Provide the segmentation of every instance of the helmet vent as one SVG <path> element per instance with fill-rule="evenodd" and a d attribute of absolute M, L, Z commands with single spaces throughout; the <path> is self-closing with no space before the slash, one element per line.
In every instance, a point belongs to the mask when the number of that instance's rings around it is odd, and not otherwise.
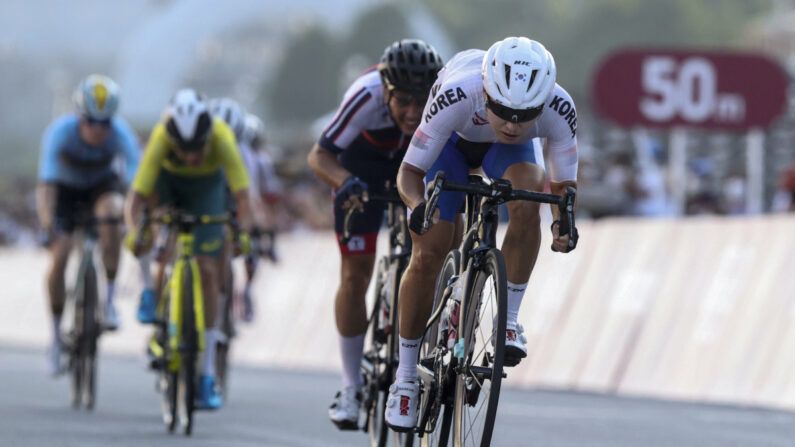
<path fill-rule="evenodd" d="M 528 91 L 529 91 L 537 75 L 538 71 L 539 70 L 536 69 L 532 70 L 530 78 L 528 83 L 527 90 Z"/>
<path fill-rule="evenodd" d="M 510 87 L 510 80 L 511 66 L 507 64 L 504 64 L 505 72 L 505 77 L 506 85 Z"/>

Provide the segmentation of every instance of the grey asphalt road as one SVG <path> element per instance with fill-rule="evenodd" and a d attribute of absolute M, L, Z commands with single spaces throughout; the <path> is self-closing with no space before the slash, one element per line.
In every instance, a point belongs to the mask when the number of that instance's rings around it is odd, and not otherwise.
<path fill-rule="evenodd" d="M 43 366 L 44 353 L 39 350 L 0 347 L 0 446 L 48 447 L 53 446 L 94 447 L 159 446 L 366 446 L 368 441 L 363 433 L 340 433 L 327 421 L 326 408 L 339 381 L 332 374 L 238 368 L 232 372 L 229 404 L 218 413 L 198 413 L 194 434 L 189 440 L 180 435 L 168 435 L 160 420 L 158 395 L 154 391 L 154 376 L 146 371 L 138 358 L 105 356 L 101 360 L 97 409 L 92 413 L 72 410 L 69 405 L 68 382 L 64 379 L 54 380 L 45 376 Z M 689 404 L 576 393 L 503 389 L 494 446 L 595 446 L 599 447 L 648 446 L 795 446 L 795 413 L 759 409 Z"/>

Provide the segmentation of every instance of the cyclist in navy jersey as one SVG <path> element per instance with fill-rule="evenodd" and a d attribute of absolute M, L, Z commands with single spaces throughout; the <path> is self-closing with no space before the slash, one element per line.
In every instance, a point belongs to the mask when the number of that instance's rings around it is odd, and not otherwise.
<path fill-rule="evenodd" d="M 330 419 L 341 429 L 357 429 L 363 381 L 360 368 L 367 322 L 365 296 L 374 266 L 376 239 L 383 217 L 385 207 L 384 203 L 368 203 L 368 193 L 380 193 L 388 179 L 394 181 L 411 136 L 421 122 L 423 107 L 443 61 L 435 49 L 421 40 L 403 39 L 387 47 L 379 64 L 361 75 L 348 89 L 337 112 L 308 156 L 309 166 L 318 177 L 333 188 L 335 225 L 338 241 L 341 236 L 345 212 L 352 206 L 364 212 L 355 216 L 350 241 L 339 247 L 342 259 L 340 284 L 336 294 L 335 311 L 343 367 L 342 388 L 335 398 L 329 411 Z"/>

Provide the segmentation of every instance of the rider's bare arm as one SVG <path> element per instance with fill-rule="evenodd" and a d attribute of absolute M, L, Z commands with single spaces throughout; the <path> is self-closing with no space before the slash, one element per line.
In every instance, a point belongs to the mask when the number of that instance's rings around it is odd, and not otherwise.
<path fill-rule="evenodd" d="M 339 162 L 337 155 L 315 143 L 307 158 L 307 161 L 310 168 L 315 174 L 320 179 L 334 188 L 339 188 L 343 183 L 351 174 Z"/>
<path fill-rule="evenodd" d="M 248 232 L 252 231 L 254 220 L 250 196 L 249 188 L 244 188 L 234 192 L 234 197 L 238 206 L 238 217 L 241 230 Z"/>
<path fill-rule="evenodd" d="M 47 229 L 51 229 L 53 225 L 53 217 L 55 208 L 56 194 L 56 188 L 55 184 L 47 182 L 42 182 L 37 185 L 36 192 L 36 204 L 39 221 L 42 228 Z"/>
<path fill-rule="evenodd" d="M 421 203 L 425 201 L 425 187 L 424 182 L 425 172 L 418 168 L 410 164 L 403 162 L 400 167 L 397 178 L 398 191 L 403 201 L 410 209 L 414 209 Z"/>
<path fill-rule="evenodd" d="M 146 205 L 147 201 L 146 197 L 140 193 L 132 189 L 128 191 L 124 212 L 125 224 L 128 228 L 132 229 L 136 228 L 145 204 Z"/>

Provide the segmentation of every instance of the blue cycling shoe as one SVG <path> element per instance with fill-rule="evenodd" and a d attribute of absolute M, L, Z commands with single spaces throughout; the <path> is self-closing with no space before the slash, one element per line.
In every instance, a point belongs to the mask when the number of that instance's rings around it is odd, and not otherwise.
<path fill-rule="evenodd" d="M 221 396 L 217 391 L 215 385 L 215 378 L 211 376 L 200 376 L 197 396 L 198 400 L 197 404 L 198 408 L 203 409 L 214 410 L 221 407 L 223 400 Z"/>
<path fill-rule="evenodd" d="M 156 300 L 155 291 L 151 289 L 145 289 L 142 293 L 137 315 L 139 322 L 147 324 L 155 322 L 156 314 Z"/>

